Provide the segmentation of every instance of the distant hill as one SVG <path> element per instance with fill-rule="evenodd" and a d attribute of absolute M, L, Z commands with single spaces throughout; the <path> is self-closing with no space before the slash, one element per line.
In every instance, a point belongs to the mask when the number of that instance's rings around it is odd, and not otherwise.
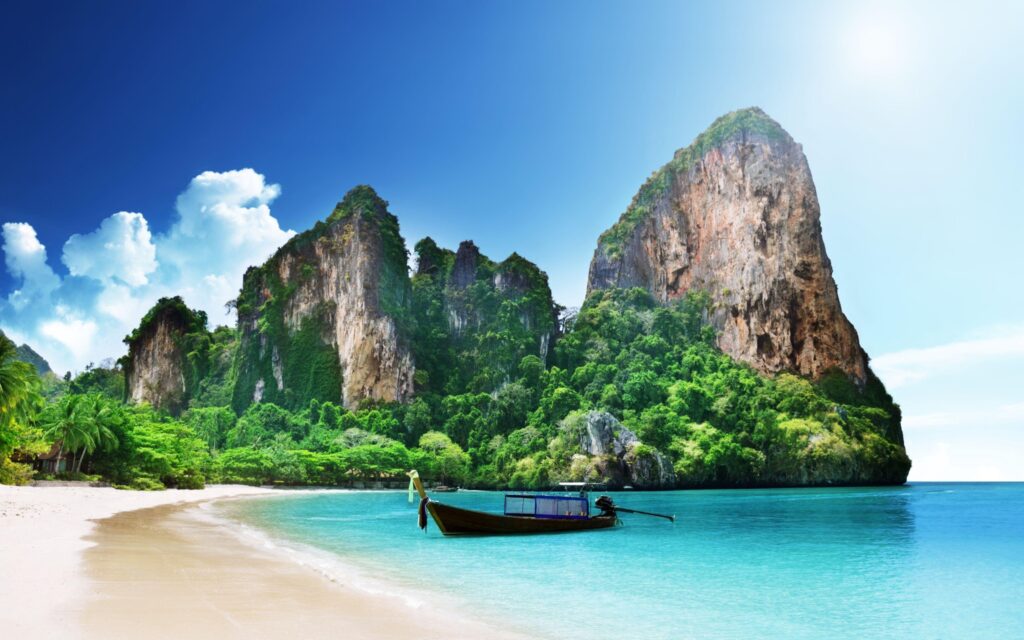
<path fill-rule="evenodd" d="M 52 372 L 52 369 L 47 361 L 30 346 L 26 343 L 16 347 L 17 359 L 31 364 L 36 368 L 37 372 L 41 375 Z M 0 335 L 5 335 L 1 330 Z"/>
<path fill-rule="evenodd" d="M 42 375 L 53 372 L 48 362 L 30 346 L 27 344 L 21 344 L 16 350 L 18 359 L 33 365 L 41 376 Z"/>

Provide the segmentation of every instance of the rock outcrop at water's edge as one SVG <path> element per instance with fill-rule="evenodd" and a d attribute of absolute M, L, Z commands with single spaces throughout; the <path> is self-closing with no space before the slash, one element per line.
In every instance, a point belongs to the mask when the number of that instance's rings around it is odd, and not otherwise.
<path fill-rule="evenodd" d="M 580 416 L 575 416 L 566 420 L 562 427 L 569 439 L 578 439 L 580 452 L 573 457 L 572 466 L 575 475 L 592 482 L 604 482 L 614 489 L 629 486 L 638 489 L 670 489 L 676 486 L 676 476 L 671 461 L 656 448 L 643 444 L 635 434 L 607 412 L 592 411 Z"/>
<path fill-rule="evenodd" d="M 264 265 L 247 271 L 237 304 L 240 341 L 234 402 L 236 409 L 258 401 L 271 401 L 286 406 L 298 406 L 313 398 L 344 403 L 350 409 L 365 401 L 403 401 L 413 393 L 414 366 L 406 334 L 410 296 L 406 249 L 395 217 L 387 211 L 386 203 L 367 185 L 351 189 L 327 220 L 289 241 Z"/>
<path fill-rule="evenodd" d="M 860 346 L 857 333 L 842 311 L 822 237 L 817 196 L 808 163 L 799 144 L 761 110 L 753 108 L 724 115 L 644 184 L 621 219 L 601 236 L 589 269 L 588 292 L 614 287 L 643 287 L 663 303 L 672 301 L 693 290 L 706 291 L 714 301 L 711 322 L 718 331 L 718 344 L 724 352 L 766 373 L 792 371 L 814 378 L 838 369 L 862 386 L 868 378 L 867 358 Z"/>

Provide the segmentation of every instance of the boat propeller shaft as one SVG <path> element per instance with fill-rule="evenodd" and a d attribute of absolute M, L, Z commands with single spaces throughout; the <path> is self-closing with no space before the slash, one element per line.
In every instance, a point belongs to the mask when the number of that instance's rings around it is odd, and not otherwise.
<path fill-rule="evenodd" d="M 595 502 L 596 506 L 605 512 L 616 513 L 620 512 L 652 516 L 669 520 L 675 523 L 675 516 L 655 513 L 637 510 L 620 507 L 614 504 L 610 497 L 606 496 L 600 496 Z"/>

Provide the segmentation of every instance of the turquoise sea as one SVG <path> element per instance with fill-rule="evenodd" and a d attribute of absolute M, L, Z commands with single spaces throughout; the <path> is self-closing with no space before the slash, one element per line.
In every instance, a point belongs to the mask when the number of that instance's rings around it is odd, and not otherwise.
<path fill-rule="evenodd" d="M 602 531 L 540 536 L 443 538 L 431 520 L 426 535 L 416 527 L 416 511 L 403 492 L 327 493 L 221 503 L 215 511 L 265 532 L 279 541 L 325 551 L 407 593 L 437 593 L 465 613 L 542 638 L 1024 638 L 1024 484 L 917 483 L 902 487 L 613 493 L 620 506 L 677 514 L 677 523 L 623 514 L 624 526 Z M 502 493 L 464 491 L 437 497 L 454 505 L 484 510 L 501 510 Z"/>

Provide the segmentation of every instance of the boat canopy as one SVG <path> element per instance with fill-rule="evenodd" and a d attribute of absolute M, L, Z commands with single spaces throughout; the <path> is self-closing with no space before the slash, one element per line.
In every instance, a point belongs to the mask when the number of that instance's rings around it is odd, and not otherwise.
<path fill-rule="evenodd" d="M 559 482 L 557 486 L 565 490 L 586 490 L 592 488 L 596 489 L 601 488 L 605 488 L 607 485 L 603 482 Z"/>
<path fill-rule="evenodd" d="M 539 518 L 570 519 L 589 518 L 589 499 L 581 497 L 542 495 L 510 494 L 505 496 L 505 515 L 516 516 L 526 516 Z"/>

